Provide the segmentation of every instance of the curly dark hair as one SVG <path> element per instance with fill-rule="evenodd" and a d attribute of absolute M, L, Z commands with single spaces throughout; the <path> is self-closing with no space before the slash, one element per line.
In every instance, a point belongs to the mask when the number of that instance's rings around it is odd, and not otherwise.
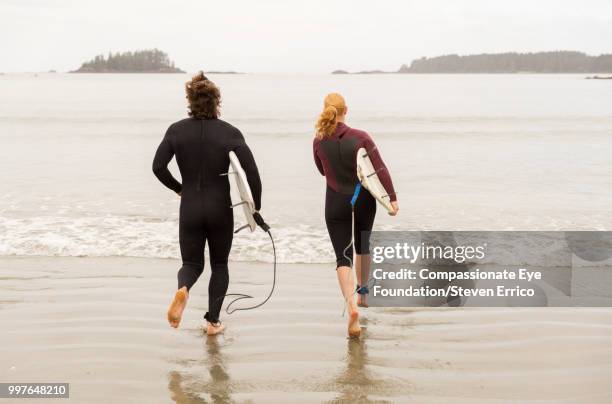
<path fill-rule="evenodd" d="M 186 96 L 189 103 L 189 116 L 202 119 L 211 119 L 219 117 L 219 111 L 221 100 L 220 89 L 200 71 L 189 81 L 185 84 Z"/>

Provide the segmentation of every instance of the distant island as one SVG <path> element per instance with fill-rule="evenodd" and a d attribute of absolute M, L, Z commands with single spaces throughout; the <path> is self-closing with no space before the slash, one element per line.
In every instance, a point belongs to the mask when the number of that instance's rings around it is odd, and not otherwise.
<path fill-rule="evenodd" d="M 336 70 L 331 74 L 361 74 L 384 73 L 416 74 L 421 73 L 612 73 L 612 54 L 603 54 L 599 56 L 590 56 L 582 52 L 568 51 L 555 51 L 551 52 L 523 53 L 512 52 L 508 53 L 469 55 L 464 56 L 456 55 L 447 55 L 429 58 L 424 57 L 420 59 L 412 61 L 410 65 L 402 65 L 399 70 L 394 72 L 368 71 L 349 73 L 343 70 Z"/>
<path fill-rule="evenodd" d="M 109 53 L 107 57 L 100 55 L 89 61 L 83 63 L 80 68 L 70 73 L 185 73 L 184 71 L 176 67 L 173 61 L 170 61 L 167 54 L 157 49 L 143 50 L 133 52 L 115 53 Z"/>
<path fill-rule="evenodd" d="M 219 71 L 213 70 L 211 71 L 204 71 L 205 74 L 209 74 L 226 75 L 235 75 L 244 74 L 246 73 L 234 71 Z"/>
<path fill-rule="evenodd" d="M 379 70 L 370 70 L 354 72 L 349 72 L 345 70 L 336 70 L 331 73 L 333 74 L 381 74 L 398 73 L 396 72 L 391 72 Z"/>

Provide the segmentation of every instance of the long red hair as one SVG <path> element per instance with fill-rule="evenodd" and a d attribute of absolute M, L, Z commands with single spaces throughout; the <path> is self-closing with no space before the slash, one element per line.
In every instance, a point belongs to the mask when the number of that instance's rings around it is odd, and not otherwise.
<path fill-rule="evenodd" d="M 347 110 L 345 99 L 339 93 L 329 93 L 324 100 L 324 108 L 317 121 L 315 126 L 316 128 L 316 136 L 320 139 L 332 135 L 336 129 L 338 121 L 337 122 L 338 117 L 344 115 Z"/>

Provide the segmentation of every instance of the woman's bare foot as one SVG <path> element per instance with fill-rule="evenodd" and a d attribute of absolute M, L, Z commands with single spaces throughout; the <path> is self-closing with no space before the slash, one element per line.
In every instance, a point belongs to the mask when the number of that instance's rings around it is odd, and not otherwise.
<path fill-rule="evenodd" d="M 173 300 L 168 310 L 167 314 L 167 318 L 170 326 L 174 328 L 178 328 L 182 318 L 182 314 L 186 306 L 188 298 L 188 292 L 186 287 L 183 287 L 176 292 Z"/>
<path fill-rule="evenodd" d="M 348 334 L 350 338 L 357 338 L 359 337 L 361 332 L 361 328 L 359 322 L 359 315 L 358 311 L 356 307 L 354 307 L 354 308 L 350 310 L 348 326 Z"/>
<path fill-rule="evenodd" d="M 367 303 L 367 295 L 358 295 L 357 302 L 357 306 L 366 308 L 370 306 Z"/>
<path fill-rule="evenodd" d="M 223 332 L 225 328 L 225 325 L 220 322 L 215 323 L 207 322 L 207 335 L 211 336 L 216 335 Z"/>

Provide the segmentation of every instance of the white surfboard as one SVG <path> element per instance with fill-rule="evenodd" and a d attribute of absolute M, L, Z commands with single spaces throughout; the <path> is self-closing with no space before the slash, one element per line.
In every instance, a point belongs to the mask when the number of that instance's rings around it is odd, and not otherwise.
<path fill-rule="evenodd" d="M 375 199 L 390 212 L 393 212 L 389 195 L 380 181 L 365 148 L 360 148 L 357 152 L 357 175 L 363 187 L 366 188 Z"/>
<path fill-rule="evenodd" d="M 228 175 L 233 178 L 233 184 L 237 192 L 240 201 L 232 205 L 233 209 L 235 207 L 241 206 L 247 223 L 244 227 L 238 229 L 236 232 L 248 227 L 252 233 L 258 227 L 254 219 L 253 214 L 256 212 L 254 200 L 247 180 L 246 174 L 240 163 L 239 159 L 233 151 L 229 151 L 230 171 Z"/>

